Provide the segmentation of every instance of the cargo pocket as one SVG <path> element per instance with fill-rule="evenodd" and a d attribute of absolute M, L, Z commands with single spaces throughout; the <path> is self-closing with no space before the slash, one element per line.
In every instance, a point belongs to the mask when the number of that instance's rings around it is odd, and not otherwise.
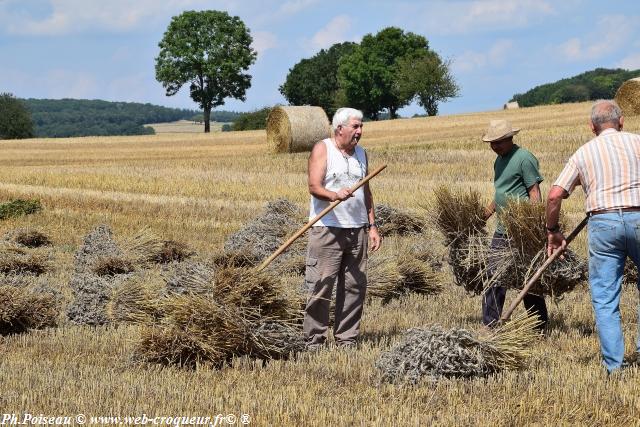
<path fill-rule="evenodd" d="M 306 261 L 305 274 L 305 284 L 307 292 L 312 292 L 318 280 L 318 270 L 317 266 L 318 262 L 318 259 L 313 257 L 307 257 Z"/>

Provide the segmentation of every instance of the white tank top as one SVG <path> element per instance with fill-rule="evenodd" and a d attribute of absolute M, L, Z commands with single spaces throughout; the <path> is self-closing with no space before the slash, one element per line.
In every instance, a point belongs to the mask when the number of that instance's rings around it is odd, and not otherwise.
<path fill-rule="evenodd" d="M 326 173 L 323 182 L 323 187 L 331 191 L 337 191 L 342 188 L 350 188 L 367 175 L 367 161 L 364 149 L 356 145 L 353 156 L 344 155 L 330 138 L 322 140 L 326 147 L 327 155 Z M 354 196 L 338 204 L 335 208 L 313 225 L 343 228 L 358 228 L 368 224 L 368 219 L 363 186 L 354 192 Z M 311 196 L 309 220 L 314 218 L 331 203 Z"/>

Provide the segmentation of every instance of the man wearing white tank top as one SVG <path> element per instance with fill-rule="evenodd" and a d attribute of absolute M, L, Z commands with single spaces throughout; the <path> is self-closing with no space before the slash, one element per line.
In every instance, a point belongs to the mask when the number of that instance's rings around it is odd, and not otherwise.
<path fill-rule="evenodd" d="M 330 303 L 334 284 L 336 288 L 335 319 L 333 333 L 337 346 L 354 347 L 359 331 L 367 284 L 366 270 L 368 245 L 373 252 L 380 247 L 381 239 L 375 220 L 373 197 L 368 183 L 352 193 L 349 188 L 367 175 L 368 161 L 365 150 L 358 145 L 362 132 L 362 112 L 351 108 L 340 108 L 333 116 L 334 137 L 315 143 L 308 161 L 308 185 L 311 196 L 310 207 L 310 218 L 314 217 L 332 202 L 339 200 L 343 201 L 313 226 L 310 233 L 306 264 L 305 280 L 310 293 L 306 307 L 303 328 L 307 346 L 311 349 L 319 348 L 327 341 Z"/>

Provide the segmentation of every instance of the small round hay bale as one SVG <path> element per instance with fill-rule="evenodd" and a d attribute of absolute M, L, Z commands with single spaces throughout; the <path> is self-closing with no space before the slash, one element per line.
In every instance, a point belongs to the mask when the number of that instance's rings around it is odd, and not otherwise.
<path fill-rule="evenodd" d="M 267 141 L 273 152 L 280 153 L 289 153 L 310 151 L 314 144 L 318 141 L 330 137 L 331 133 L 331 129 L 327 115 L 321 107 L 309 106 L 286 106 L 288 107 L 277 106 L 272 109 L 268 117 L 266 130 L 267 134 Z"/>
<path fill-rule="evenodd" d="M 625 116 L 633 116 L 640 115 L 640 77 L 638 77 L 625 81 L 617 91 L 615 96 L 615 100 L 622 110 Z"/>

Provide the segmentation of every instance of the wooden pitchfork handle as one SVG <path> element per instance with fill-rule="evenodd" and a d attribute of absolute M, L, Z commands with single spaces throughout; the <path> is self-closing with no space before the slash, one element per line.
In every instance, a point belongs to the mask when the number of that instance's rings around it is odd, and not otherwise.
<path fill-rule="evenodd" d="M 511 304 L 507 311 L 503 313 L 498 323 L 503 323 L 508 320 L 515 309 L 519 304 L 532 286 L 533 286 L 550 264 L 557 258 L 558 258 L 563 251 L 557 249 L 543 264 L 529 280 Z M 585 226 L 589 220 L 587 215 L 576 227 L 566 239 L 567 245 L 572 241 Z"/>
<path fill-rule="evenodd" d="M 284 243 L 256 269 L 259 271 L 263 270 L 267 266 L 278 256 L 284 251 L 298 238 L 324 216 L 336 207 L 343 200 L 335 200 L 321 212 L 298 231 Z M 382 165 L 366 176 L 350 189 L 352 193 L 361 187 L 387 167 L 387 165 Z"/>

